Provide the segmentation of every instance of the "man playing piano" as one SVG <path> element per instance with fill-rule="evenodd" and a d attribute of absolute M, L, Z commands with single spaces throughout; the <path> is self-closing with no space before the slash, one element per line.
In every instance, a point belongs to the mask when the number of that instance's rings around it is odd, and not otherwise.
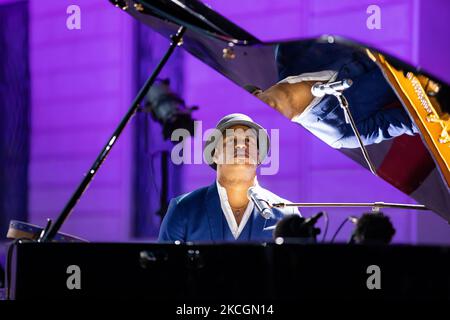
<path fill-rule="evenodd" d="M 288 214 L 300 214 L 296 208 L 288 208 L 282 209 L 272 208 L 272 214 L 267 220 L 262 216 L 253 203 L 247 196 L 248 189 L 254 187 L 259 197 L 271 204 L 277 202 L 288 202 L 258 185 L 256 168 L 265 158 L 269 149 L 269 137 L 266 131 L 249 117 L 243 114 L 230 114 L 221 119 L 217 125 L 215 130 L 206 143 L 204 150 L 204 158 L 217 173 L 215 182 L 210 185 L 172 199 L 166 214 L 162 222 L 159 235 L 159 241 L 211 241 L 215 242 L 230 241 L 264 241 L 271 240 L 274 226 L 276 222 Z"/>

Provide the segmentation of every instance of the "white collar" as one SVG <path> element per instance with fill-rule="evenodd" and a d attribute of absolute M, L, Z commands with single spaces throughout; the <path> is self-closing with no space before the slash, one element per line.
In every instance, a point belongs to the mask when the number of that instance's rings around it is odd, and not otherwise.
<path fill-rule="evenodd" d="M 235 239 L 237 239 L 241 233 L 248 221 L 252 214 L 254 207 L 254 203 L 250 200 L 242 218 L 241 222 L 238 226 L 232 210 L 228 200 L 226 189 L 220 185 L 217 179 L 216 183 L 221 205 L 221 207 L 227 221 L 229 227 Z M 255 185 L 258 185 L 256 178 L 255 179 Z"/>

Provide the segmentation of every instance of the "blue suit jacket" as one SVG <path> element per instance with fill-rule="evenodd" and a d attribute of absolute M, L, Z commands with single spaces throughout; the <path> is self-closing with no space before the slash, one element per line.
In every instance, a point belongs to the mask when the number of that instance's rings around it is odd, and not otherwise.
<path fill-rule="evenodd" d="M 221 242 L 225 241 L 224 234 L 224 225 L 228 228 L 227 222 L 225 221 L 216 184 L 216 183 L 209 186 L 201 188 L 171 200 L 169 207 L 161 225 L 158 241 L 162 242 L 179 240 L 183 242 L 192 241 L 206 241 Z M 273 216 L 269 219 L 264 219 L 255 207 L 252 213 L 251 220 L 250 240 L 261 241 L 268 241 L 272 239 L 272 234 L 275 223 L 287 214 L 299 213 L 296 208 L 291 207 L 282 209 L 273 208 Z M 261 188 L 264 198 L 272 202 L 289 202 L 266 190 Z"/>

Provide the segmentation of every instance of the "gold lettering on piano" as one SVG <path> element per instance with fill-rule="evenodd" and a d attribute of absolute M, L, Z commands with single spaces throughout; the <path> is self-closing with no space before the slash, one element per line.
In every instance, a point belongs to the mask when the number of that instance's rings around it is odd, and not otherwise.
<path fill-rule="evenodd" d="M 449 119 L 445 120 L 441 119 L 435 115 L 433 114 L 429 114 L 431 115 L 427 115 L 427 121 L 434 123 L 437 123 L 441 125 L 443 129 L 439 137 L 439 142 L 444 144 L 450 142 L 450 136 L 449 132 L 450 126 L 450 121 Z"/>
<path fill-rule="evenodd" d="M 450 136 L 449 132 L 450 124 L 450 120 L 441 118 L 433 107 L 426 94 L 421 84 L 417 78 L 413 73 L 409 72 L 407 74 L 407 79 L 410 80 L 418 99 L 419 99 L 420 103 L 427 113 L 426 120 L 429 122 L 436 123 L 442 126 L 442 130 L 438 138 L 438 141 L 443 144 L 450 143 Z"/>
<path fill-rule="evenodd" d="M 445 111 L 441 106 L 436 96 L 440 91 L 441 85 L 424 75 L 411 72 L 404 72 L 403 70 L 397 69 L 387 61 L 383 55 L 366 49 L 369 58 L 380 66 L 387 80 L 396 92 L 400 100 L 414 121 L 422 136 L 424 142 L 433 157 L 443 176 L 448 187 L 450 188 L 450 114 Z"/>

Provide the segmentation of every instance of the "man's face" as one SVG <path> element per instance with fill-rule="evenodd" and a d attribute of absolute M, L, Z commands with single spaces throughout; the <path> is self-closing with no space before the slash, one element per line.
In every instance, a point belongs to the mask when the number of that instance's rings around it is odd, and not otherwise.
<path fill-rule="evenodd" d="M 226 129 L 222 136 L 221 140 L 218 144 L 214 154 L 214 160 L 218 165 L 227 166 L 231 165 L 234 166 L 247 166 L 256 167 L 258 163 L 258 156 L 257 133 L 256 131 L 245 126 L 237 125 Z"/>

